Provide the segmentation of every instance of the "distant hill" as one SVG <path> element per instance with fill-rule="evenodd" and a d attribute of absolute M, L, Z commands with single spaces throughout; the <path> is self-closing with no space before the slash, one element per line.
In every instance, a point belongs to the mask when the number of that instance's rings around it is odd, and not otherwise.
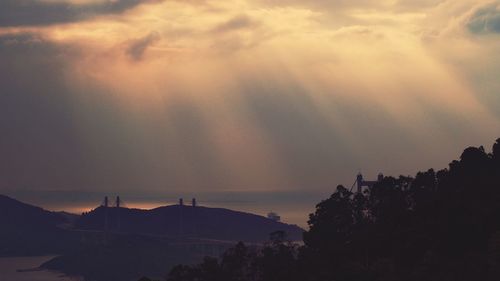
<path fill-rule="evenodd" d="M 59 213 L 51 212 L 44 209 L 20 202 L 4 195 L 0 195 L 0 256 L 29 255 L 35 255 L 62 252 L 70 242 L 69 236 L 60 226 L 68 223 L 67 217 Z"/>
<path fill-rule="evenodd" d="M 57 213 L 48 211 L 38 207 L 23 203 L 4 195 L 0 195 L 0 219 L 2 223 L 7 223 L 11 226 L 22 227 L 20 228 L 41 227 L 43 228 L 56 226 L 58 224 L 64 223 L 65 219 Z"/>
<path fill-rule="evenodd" d="M 268 241 L 271 233 L 277 231 L 285 231 L 290 240 L 301 240 L 304 230 L 296 226 L 274 221 L 265 217 L 247 213 L 218 208 L 196 207 L 175 205 L 148 210 L 121 208 L 109 208 L 101 207 L 79 216 L 61 212 L 52 212 L 0 195 L 0 256 L 19 256 L 53 254 L 60 254 L 56 258 L 42 265 L 43 268 L 60 271 L 69 274 L 83 276 L 91 280 L 121 281 L 126 280 L 135 280 L 143 274 L 160 277 L 165 275 L 171 267 L 179 263 L 188 264 L 200 261 L 206 255 L 217 256 L 233 244 L 233 241 L 260 242 Z"/>
<path fill-rule="evenodd" d="M 301 240 L 304 230 L 297 226 L 274 221 L 262 216 L 219 208 L 196 207 L 175 205 L 148 210 L 121 208 L 108 208 L 100 207 L 88 213 L 79 216 L 61 212 L 53 212 L 21 202 L 0 194 L 0 256 L 55 254 L 66 253 L 80 246 L 81 235 L 78 231 L 82 230 L 101 231 L 105 230 L 105 220 L 107 216 L 107 229 L 112 233 L 135 234 L 168 238 L 200 238 L 217 240 L 232 241 L 258 242 L 267 241 L 270 233 L 280 230 L 286 232 L 290 240 Z"/>
<path fill-rule="evenodd" d="M 82 215 L 76 222 L 76 228 L 86 230 L 105 230 L 107 220 L 107 230 L 114 232 L 120 232 L 137 234 L 158 235 L 169 237 L 188 237 L 235 241 L 259 242 L 268 240 L 270 233 L 280 230 L 286 232 L 289 240 L 301 240 L 303 231 L 300 227 L 279 222 L 258 215 L 219 208 L 198 207 L 174 205 L 147 210 L 120 208 L 108 208 L 100 207 L 88 213 Z"/>

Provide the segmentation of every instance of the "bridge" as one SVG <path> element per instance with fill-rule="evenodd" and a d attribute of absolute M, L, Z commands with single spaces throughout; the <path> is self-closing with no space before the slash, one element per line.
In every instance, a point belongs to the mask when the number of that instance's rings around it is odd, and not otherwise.
<path fill-rule="evenodd" d="M 168 245 L 168 250 L 179 252 L 188 252 L 193 255 L 201 257 L 209 256 L 214 257 L 218 257 L 222 254 L 229 248 L 237 244 L 240 241 L 221 240 L 198 237 L 190 237 L 182 235 L 182 211 L 179 215 L 180 224 L 179 235 L 175 237 L 166 235 L 149 233 L 129 232 L 123 231 L 120 227 L 121 222 L 120 211 L 126 208 L 126 204 L 118 195 L 112 204 L 106 195 L 99 206 L 104 209 L 104 220 L 103 229 L 82 229 L 74 228 L 68 230 L 81 236 L 82 243 L 90 243 L 104 246 L 115 238 L 128 236 L 133 237 L 142 237 L 149 240 L 159 240 Z M 261 246 L 263 243 L 244 243 L 248 246 L 255 247 Z M 197 203 L 194 197 L 191 202 L 192 207 L 196 207 Z M 179 201 L 179 206 L 185 206 L 182 197 Z M 111 212 L 114 212 L 114 216 L 111 216 Z M 111 217 L 115 218 L 111 221 Z"/>

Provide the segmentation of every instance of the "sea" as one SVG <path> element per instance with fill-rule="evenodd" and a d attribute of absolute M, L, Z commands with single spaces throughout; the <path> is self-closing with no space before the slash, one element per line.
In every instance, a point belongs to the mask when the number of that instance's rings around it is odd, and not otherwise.
<path fill-rule="evenodd" d="M 58 272 L 39 269 L 39 266 L 45 262 L 53 258 L 53 256 L 39 256 L 35 257 L 0 257 L 0 280 L 3 281 L 83 281 L 83 279 L 78 277 L 70 277 Z"/>

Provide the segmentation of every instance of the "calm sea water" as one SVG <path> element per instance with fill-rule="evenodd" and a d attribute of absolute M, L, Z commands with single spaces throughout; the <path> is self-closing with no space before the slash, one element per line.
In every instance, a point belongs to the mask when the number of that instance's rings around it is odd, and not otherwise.
<path fill-rule="evenodd" d="M 43 270 L 44 271 L 37 271 L 19 272 L 16 270 L 21 269 L 23 270 L 28 269 L 34 269 L 38 267 L 43 263 L 51 259 L 51 256 L 43 256 L 41 257 L 12 257 L 0 258 L 0 280 L 3 281 L 80 281 L 83 279 L 72 277 L 67 277 L 60 273 Z"/>

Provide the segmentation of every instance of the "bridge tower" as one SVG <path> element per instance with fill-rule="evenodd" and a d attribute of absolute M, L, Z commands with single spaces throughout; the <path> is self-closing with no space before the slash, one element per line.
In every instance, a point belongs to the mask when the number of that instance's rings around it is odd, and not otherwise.
<path fill-rule="evenodd" d="M 179 201 L 179 233 L 179 237 L 183 238 L 183 211 L 184 203 L 183 198 L 180 198 Z"/>
<path fill-rule="evenodd" d="M 103 239 L 103 243 L 106 244 L 107 244 L 108 230 L 108 211 L 109 203 L 108 196 L 105 196 L 104 201 L 104 228 L 103 235 L 104 235 Z"/>
<path fill-rule="evenodd" d="M 120 196 L 117 196 L 116 199 L 116 204 L 117 220 L 117 231 L 120 231 L 121 224 L 120 213 L 121 201 Z"/>

